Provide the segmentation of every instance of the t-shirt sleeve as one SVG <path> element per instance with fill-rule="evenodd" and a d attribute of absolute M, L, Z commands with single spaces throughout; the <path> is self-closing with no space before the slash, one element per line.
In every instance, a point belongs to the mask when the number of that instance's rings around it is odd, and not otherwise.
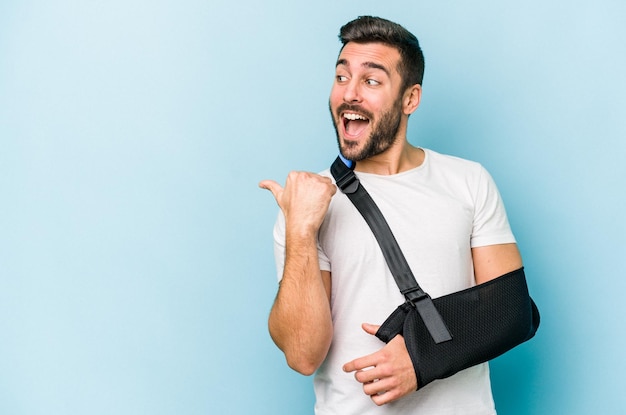
<path fill-rule="evenodd" d="M 277 274 L 277 278 L 279 282 L 282 280 L 285 260 L 285 219 L 282 211 L 279 211 L 278 216 L 273 229 L 274 247 L 274 254 Z M 317 249 L 318 253 L 319 265 L 321 270 L 330 271 L 330 261 L 323 251 L 318 241 Z"/>
<path fill-rule="evenodd" d="M 278 281 L 282 281 L 283 269 L 284 271 L 285 251 L 285 220 L 283 215 L 280 210 L 273 229 L 274 249 L 274 255 L 276 267 Z"/>
<path fill-rule="evenodd" d="M 516 242 L 510 227 L 503 202 L 494 180 L 484 167 L 480 167 L 475 196 L 475 204 L 474 219 L 470 244 L 472 248 L 497 244 L 514 243 Z"/>

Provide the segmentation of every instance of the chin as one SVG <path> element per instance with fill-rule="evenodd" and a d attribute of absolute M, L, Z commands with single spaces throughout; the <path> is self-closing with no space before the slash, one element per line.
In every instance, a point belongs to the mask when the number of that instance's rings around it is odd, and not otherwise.
<path fill-rule="evenodd" d="M 350 140 L 347 140 L 343 139 L 340 148 L 341 152 L 346 158 L 350 159 L 349 155 L 350 156 L 354 156 L 358 155 L 361 151 L 362 150 L 360 146 L 355 142 Z"/>
<path fill-rule="evenodd" d="M 353 161 L 358 161 L 362 160 L 361 153 L 362 153 L 362 149 L 355 147 L 350 147 L 346 148 L 344 145 L 341 149 L 341 154 L 347 159 Z"/>

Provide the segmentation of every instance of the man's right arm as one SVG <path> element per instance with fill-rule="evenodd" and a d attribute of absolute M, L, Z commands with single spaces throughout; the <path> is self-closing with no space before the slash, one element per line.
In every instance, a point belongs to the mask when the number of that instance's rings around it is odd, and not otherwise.
<path fill-rule="evenodd" d="M 283 275 L 275 301 L 271 311 L 268 324 L 270 333 L 277 346 L 283 351 L 290 367 L 303 374 L 308 375 L 313 374 L 325 358 L 331 343 L 333 331 L 330 307 L 331 277 L 329 271 L 321 271 L 319 267 L 317 244 L 317 234 L 336 188 L 329 178 L 309 173 L 293 172 L 289 174 L 284 190 L 278 183 L 271 181 L 262 181 L 259 186 L 272 192 L 285 217 L 285 261 Z"/>

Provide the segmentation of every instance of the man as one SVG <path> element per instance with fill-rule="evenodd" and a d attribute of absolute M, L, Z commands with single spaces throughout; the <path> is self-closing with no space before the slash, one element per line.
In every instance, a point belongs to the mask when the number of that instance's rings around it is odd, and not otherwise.
<path fill-rule="evenodd" d="M 262 181 L 259 186 L 272 192 L 281 210 L 274 233 L 280 285 L 269 319 L 270 334 L 292 368 L 305 375 L 315 374 L 316 414 L 495 414 L 487 363 L 480 364 L 420 388 L 402 336 L 397 336 L 385 345 L 374 336 L 379 326 L 403 300 L 370 229 L 346 196 L 338 192 L 327 170 L 321 175 L 304 172 L 290 172 L 284 187 L 271 180 Z M 420 103 L 424 62 L 417 38 L 401 26 L 381 18 L 361 17 L 341 27 L 340 36 L 343 46 L 338 57 L 329 106 L 341 154 L 356 163 L 355 173 L 384 214 L 421 287 L 434 298 L 480 284 L 521 267 L 522 261 L 509 226 L 501 199 L 491 178 L 479 164 L 413 146 L 406 140 L 408 120 Z"/>

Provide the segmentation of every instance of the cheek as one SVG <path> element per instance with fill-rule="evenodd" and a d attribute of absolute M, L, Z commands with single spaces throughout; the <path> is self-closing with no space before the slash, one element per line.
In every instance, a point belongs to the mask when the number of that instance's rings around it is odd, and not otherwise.
<path fill-rule="evenodd" d="M 342 99 L 341 95 L 340 88 L 333 86 L 330 93 L 330 102 L 334 109 L 335 108 L 341 103 Z"/>

